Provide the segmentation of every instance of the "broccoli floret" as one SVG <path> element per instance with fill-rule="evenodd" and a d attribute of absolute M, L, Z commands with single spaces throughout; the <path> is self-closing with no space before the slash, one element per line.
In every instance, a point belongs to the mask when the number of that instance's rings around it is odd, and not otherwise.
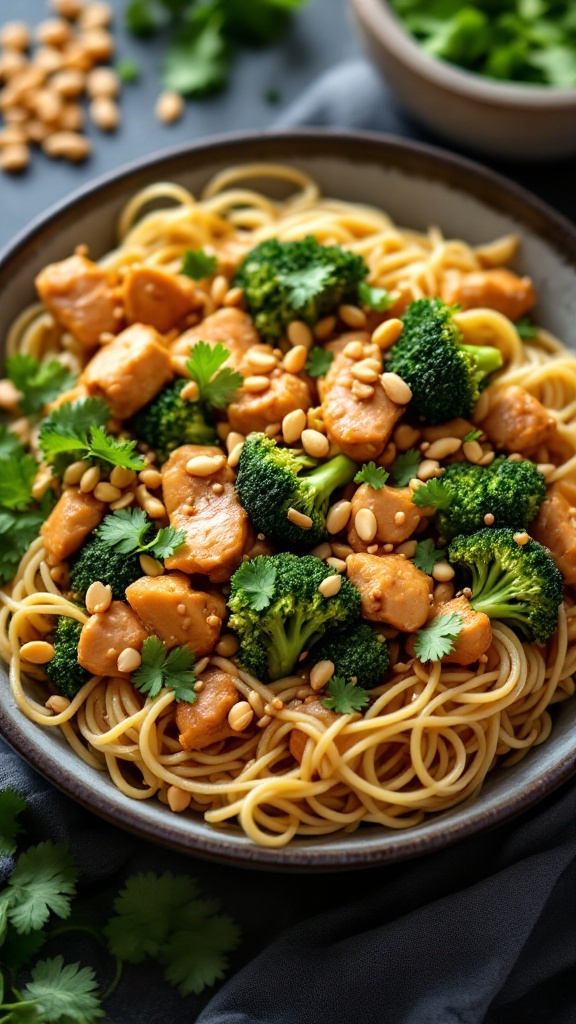
<path fill-rule="evenodd" d="M 237 634 L 240 644 L 240 661 L 248 670 L 262 680 L 272 680 L 293 674 L 301 655 L 330 628 L 347 627 L 360 617 L 361 593 L 343 576 L 339 592 L 326 598 L 318 589 L 323 580 L 335 575 L 333 570 L 313 555 L 298 556 L 286 553 L 271 556 L 260 556 L 240 566 L 231 579 L 231 593 L 228 604 L 231 611 L 230 626 Z"/>
<path fill-rule="evenodd" d="M 239 462 L 236 489 L 241 502 L 251 519 L 257 531 L 289 547 L 300 548 L 312 547 L 327 538 L 325 519 L 332 492 L 352 480 L 359 467 L 353 460 L 341 454 L 309 471 L 290 449 L 280 448 L 275 441 L 260 433 L 249 435 L 243 446 Z M 312 526 L 307 530 L 292 522 L 287 515 L 290 507 L 312 518 Z"/>
<path fill-rule="evenodd" d="M 132 431 L 138 439 L 149 445 L 157 452 L 159 463 L 166 461 L 172 451 L 185 444 L 211 445 L 217 441 L 213 426 L 206 422 L 203 410 L 200 404 L 181 399 L 181 392 L 189 381 L 185 378 L 181 378 L 168 385 L 157 396 L 135 416 L 130 425 Z"/>
<path fill-rule="evenodd" d="M 79 664 L 77 659 L 79 638 L 83 625 L 75 619 L 68 616 L 59 616 L 55 629 L 51 637 L 55 652 L 53 658 L 46 664 L 46 671 L 48 676 L 58 693 L 70 700 L 74 698 L 78 692 L 90 678 L 90 673 Z"/>
<path fill-rule="evenodd" d="M 400 375 L 411 388 L 413 396 L 408 409 L 431 424 L 438 424 L 453 418 L 470 416 L 479 395 L 480 386 L 485 377 L 502 366 L 502 355 L 498 349 L 491 347 L 469 346 L 460 343 L 461 334 L 452 316 L 454 309 L 446 305 L 438 298 L 412 301 L 403 317 L 403 331 L 391 352 L 386 368 Z"/>
<path fill-rule="evenodd" d="M 85 543 L 71 569 L 70 590 L 83 597 L 91 584 L 97 580 L 112 587 L 113 600 L 125 600 L 125 589 L 144 574 L 137 554 L 120 554 L 102 541 L 96 533 Z"/>
<path fill-rule="evenodd" d="M 321 318 L 334 310 L 342 303 L 358 301 L 358 286 L 368 274 L 368 268 L 363 258 L 337 246 L 323 246 L 310 235 L 300 241 L 283 242 L 273 239 L 261 243 L 247 254 L 236 275 L 233 284 L 242 288 L 257 330 L 266 340 L 277 340 L 284 334 L 289 323 L 296 318 L 312 326 Z"/>
<path fill-rule="evenodd" d="M 505 456 L 499 456 L 487 467 L 472 464 L 467 462 L 453 463 L 446 468 L 442 482 L 452 495 L 448 508 L 436 513 L 435 524 L 442 539 L 448 541 L 459 534 L 469 534 L 483 528 L 485 514 L 493 514 L 495 528 L 506 527 L 524 528 L 535 518 L 546 495 L 546 484 L 543 475 L 532 461 L 508 461 Z"/>
<path fill-rule="evenodd" d="M 334 663 L 336 676 L 342 678 L 348 683 L 355 676 L 358 685 L 365 689 L 371 689 L 380 684 L 389 666 L 389 660 L 387 648 L 384 638 L 380 636 L 366 623 L 362 623 L 346 631 L 335 630 L 328 632 L 313 647 L 310 654 L 310 659 L 314 664 L 323 660 L 329 660 Z"/>
<path fill-rule="evenodd" d="M 469 536 L 459 536 L 453 540 L 448 550 L 448 560 L 471 574 L 472 607 L 492 618 L 501 620 L 529 640 L 544 643 L 549 640 L 557 627 L 559 606 L 563 596 L 563 579 L 548 550 L 533 539 L 522 545 L 514 540 L 515 531 L 511 529 L 495 529 L 485 528 Z"/>

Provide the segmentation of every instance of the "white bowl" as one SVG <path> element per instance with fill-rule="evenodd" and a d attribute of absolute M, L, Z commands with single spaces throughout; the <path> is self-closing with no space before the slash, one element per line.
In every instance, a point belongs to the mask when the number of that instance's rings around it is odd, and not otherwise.
<path fill-rule="evenodd" d="M 425 146 L 376 135 L 315 130 L 232 136 L 184 147 L 141 160 L 94 183 L 51 210 L 25 230 L 0 257 L 0 338 L 20 311 L 34 299 L 34 276 L 49 262 L 65 258 L 79 242 L 87 242 L 95 259 L 115 245 L 117 219 L 124 204 L 136 191 L 158 180 L 180 182 L 197 194 L 214 174 L 233 165 L 267 161 L 288 163 L 316 177 L 326 195 L 386 208 L 398 224 L 420 230 L 437 223 L 449 237 L 461 237 L 476 245 L 517 230 L 523 237 L 517 269 L 532 276 L 540 298 L 536 318 L 561 337 L 570 339 L 576 317 L 576 230 L 541 202 L 500 177 L 472 163 Z M 144 837 L 194 855 L 239 864 L 285 870 L 343 870 L 399 860 L 437 850 L 464 837 L 507 820 L 548 794 L 576 770 L 576 700 L 568 701 L 553 711 L 554 725 L 551 737 L 517 765 L 492 771 L 478 797 L 403 832 L 368 824 L 353 835 L 343 833 L 312 839 L 298 838 L 281 850 L 257 847 L 239 828 L 216 829 L 191 814 L 175 814 L 156 800 L 134 801 L 119 791 L 106 773 L 95 771 L 76 756 L 59 730 L 40 727 L 23 716 L 11 699 L 6 672 L 0 668 L 0 733 L 33 766 L 67 794 L 114 823 Z M 254 185 L 277 195 L 278 183 L 258 181 Z"/>
<path fill-rule="evenodd" d="M 522 159 L 549 159 L 566 156 L 576 152 L 576 89 L 501 82 L 472 73 L 429 55 L 403 27 L 386 0 L 350 0 L 362 41 L 368 55 L 382 73 L 402 104 L 413 116 L 445 138 L 485 154 Z"/>

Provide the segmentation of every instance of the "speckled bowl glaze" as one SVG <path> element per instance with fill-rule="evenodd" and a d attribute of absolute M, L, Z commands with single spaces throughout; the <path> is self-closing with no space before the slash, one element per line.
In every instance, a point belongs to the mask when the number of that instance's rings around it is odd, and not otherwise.
<path fill-rule="evenodd" d="M 0 256 L 0 336 L 4 336 L 9 323 L 34 297 L 33 276 L 48 262 L 66 257 L 79 242 L 87 242 L 95 258 L 114 245 L 117 219 L 123 205 L 139 189 L 157 180 L 178 181 L 197 193 L 214 173 L 232 165 L 265 161 L 286 162 L 313 174 L 328 195 L 375 205 L 388 211 L 399 224 L 420 230 L 437 223 L 448 235 L 479 244 L 514 230 L 521 233 L 523 240 L 517 268 L 533 277 L 539 296 L 538 319 L 565 340 L 573 339 L 576 316 L 576 231 L 568 222 L 521 189 L 474 164 L 424 146 L 375 135 L 301 130 L 288 132 L 228 137 L 169 151 L 127 167 L 81 191 L 36 221 Z M 339 870 L 372 866 L 428 853 L 515 816 L 555 789 L 576 770 L 576 699 L 555 709 L 553 736 L 513 768 L 495 770 L 477 798 L 406 831 L 394 831 L 368 825 L 352 835 L 344 833 L 317 839 L 298 839 L 278 850 L 257 847 L 236 828 L 216 829 L 188 814 L 175 815 L 157 801 L 134 802 L 118 791 L 108 777 L 89 768 L 73 753 L 59 731 L 38 727 L 21 715 L 11 699 L 5 671 L 0 678 L 0 733 L 27 761 L 64 792 L 104 818 L 143 837 L 188 853 L 234 864 L 278 870 Z M 257 187 L 276 191 L 278 184 L 258 180 Z"/>
<path fill-rule="evenodd" d="M 404 107 L 420 121 L 447 139 L 481 153 L 520 159 L 551 159 L 576 153 L 576 89 L 501 82 L 480 76 L 430 56 L 403 27 L 386 0 L 349 0 L 360 36 L 368 55 L 382 73 Z"/>

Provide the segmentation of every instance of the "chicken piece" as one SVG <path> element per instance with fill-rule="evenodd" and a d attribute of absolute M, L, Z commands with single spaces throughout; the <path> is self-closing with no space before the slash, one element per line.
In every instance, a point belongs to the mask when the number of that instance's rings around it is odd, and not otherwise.
<path fill-rule="evenodd" d="M 150 632 L 160 637 L 168 649 L 186 644 L 199 658 L 208 654 L 214 649 L 220 635 L 221 623 L 226 611 L 226 603 L 221 595 L 203 592 L 192 589 L 189 578 L 179 572 L 155 577 L 144 576 L 126 588 L 126 598 L 128 602 Z"/>
<path fill-rule="evenodd" d="M 148 634 L 137 615 L 122 601 L 113 601 L 107 611 L 91 615 L 88 621 L 82 628 L 78 648 L 78 663 L 93 675 L 112 676 L 125 676 L 129 674 L 118 671 L 117 663 L 120 653 L 127 648 L 133 648 L 140 652 Z"/>
<path fill-rule="evenodd" d="M 497 449 L 502 449 L 508 452 L 520 452 L 531 451 L 549 442 L 554 438 L 557 429 L 555 420 L 541 403 L 522 387 L 516 385 L 507 387 L 494 387 L 490 393 L 491 400 L 488 413 L 479 425 Z"/>
<path fill-rule="evenodd" d="M 352 508 L 348 530 L 348 542 L 355 552 L 366 551 L 368 545 L 359 537 L 355 527 L 355 518 L 360 509 L 367 508 L 375 515 L 377 523 L 377 533 L 372 543 L 390 544 L 399 544 L 408 539 L 414 532 L 424 517 L 434 515 L 434 508 L 421 508 L 414 504 L 410 488 L 394 488 L 386 486 L 377 491 L 364 483 L 357 490 L 352 499 Z"/>
<path fill-rule="evenodd" d="M 536 519 L 530 526 L 530 532 L 534 539 L 546 546 L 550 551 L 554 560 L 566 583 L 572 585 L 576 584 L 576 507 L 573 499 L 576 495 L 569 496 L 571 491 L 560 482 L 550 487 Z M 572 491 L 576 490 L 572 484 Z"/>
<path fill-rule="evenodd" d="M 107 508 L 105 503 L 96 499 L 92 493 L 84 493 L 74 488 L 64 490 L 49 516 L 42 525 L 40 532 L 46 549 L 49 563 L 56 564 L 64 560 L 77 551 L 87 537 L 101 521 Z"/>
<path fill-rule="evenodd" d="M 450 270 L 445 274 L 441 284 L 440 293 L 442 300 L 449 305 L 459 305 L 462 310 L 474 308 L 487 308 L 496 310 L 514 322 L 534 306 L 537 300 L 536 293 L 529 277 L 520 277 L 506 268 L 493 269 L 463 273 L 456 270 Z"/>
<path fill-rule="evenodd" d="M 228 723 L 228 713 L 240 697 L 231 677 L 226 673 L 216 668 L 210 667 L 202 675 L 203 688 L 197 693 L 197 699 L 193 704 L 185 702 L 178 703 L 176 709 L 176 724 L 180 734 L 179 741 L 184 749 L 190 751 L 199 750 L 230 737 L 238 737 L 239 734 L 231 729 Z"/>
<path fill-rule="evenodd" d="M 103 398 L 110 407 L 113 415 L 121 419 L 129 418 L 145 405 L 171 380 L 173 375 L 169 353 L 162 344 L 160 336 L 154 328 L 141 324 L 134 324 L 126 329 L 112 342 L 98 351 L 85 368 L 79 381 L 90 395 Z"/>
<path fill-rule="evenodd" d="M 121 290 L 127 324 L 140 323 L 152 326 L 161 333 L 166 333 L 178 326 L 187 314 L 197 307 L 196 289 L 192 281 L 184 276 L 172 274 L 155 267 L 138 266 L 127 270 Z"/>
<path fill-rule="evenodd" d="M 172 355 L 189 357 L 192 346 L 201 339 L 213 347 L 220 341 L 228 350 L 231 355 L 223 365 L 239 371 L 246 375 L 251 372 L 244 367 L 245 355 L 252 346 L 260 343 L 260 338 L 250 317 L 246 313 L 235 307 L 223 307 L 207 317 L 199 324 L 179 336 L 170 347 Z"/>
<path fill-rule="evenodd" d="M 112 284 L 110 275 L 95 263 L 84 256 L 76 255 L 62 261 L 46 266 L 37 277 L 35 283 L 40 298 L 59 326 L 73 335 L 77 341 L 89 349 L 98 346 L 101 333 L 117 333 L 122 324 L 123 311 Z"/>
<path fill-rule="evenodd" d="M 238 501 L 234 485 L 234 472 L 226 465 L 208 477 L 191 476 L 186 470 L 186 463 L 195 455 L 218 456 L 222 454 L 218 447 L 186 445 L 175 450 L 162 468 L 162 481 L 164 502 L 173 528 L 185 530 L 186 540 L 176 553 L 165 560 L 166 567 L 191 574 L 196 573 L 208 576 L 212 582 L 226 582 L 241 562 L 248 535 L 248 521 L 246 513 Z M 214 485 L 222 485 L 222 493 L 215 493 Z"/>
<path fill-rule="evenodd" d="M 325 345 L 325 349 L 334 353 L 334 359 L 324 379 L 318 382 L 323 421 L 329 438 L 345 454 L 359 462 L 364 462 L 378 458 L 387 444 L 396 423 L 404 411 L 404 406 L 398 406 L 388 398 L 379 380 L 372 385 L 374 389 L 372 396 L 364 399 L 356 399 L 351 391 L 354 381 L 351 371 L 355 361 L 345 356 L 343 352 L 351 337 L 358 338 L 357 334 L 344 336 Z"/>
<path fill-rule="evenodd" d="M 486 614 L 475 611 L 465 597 L 458 597 L 431 607 L 427 625 L 439 616 L 455 613 L 462 617 L 462 628 L 455 642 L 453 650 L 447 655 L 441 659 L 443 663 L 465 666 L 475 663 L 489 648 L 492 642 L 492 630 L 490 620 Z M 409 637 L 405 647 L 411 656 L 415 656 L 415 637 Z"/>
<path fill-rule="evenodd" d="M 297 708 L 297 710 L 318 719 L 325 727 L 329 727 L 339 717 L 336 713 L 324 707 L 320 700 L 314 700 Z M 291 754 L 295 760 L 301 763 L 307 741 L 309 736 L 295 725 L 293 729 L 290 733 L 289 742 L 289 749 Z M 340 738 L 340 748 L 342 751 L 342 739 Z M 338 738 L 336 744 L 338 747 Z"/>
<path fill-rule="evenodd" d="M 378 556 L 357 552 L 346 559 L 348 579 L 359 589 L 362 600 L 362 614 L 365 619 L 374 622 L 385 622 L 405 632 L 415 632 L 425 623 L 429 613 L 432 579 L 414 566 L 412 562 L 398 555 Z"/>
<path fill-rule="evenodd" d="M 232 429 L 246 435 L 253 431 L 264 431 L 271 423 L 280 423 L 287 414 L 298 409 L 307 411 L 311 404 L 311 397 L 308 384 L 298 376 L 280 371 L 274 371 L 270 377 L 270 385 L 266 390 L 255 393 L 241 389 L 228 407 L 227 414 Z"/>

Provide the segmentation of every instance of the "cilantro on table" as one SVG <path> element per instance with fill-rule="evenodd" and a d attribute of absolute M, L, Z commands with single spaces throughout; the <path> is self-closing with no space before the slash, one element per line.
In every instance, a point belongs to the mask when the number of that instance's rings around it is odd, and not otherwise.
<path fill-rule="evenodd" d="M 358 295 L 361 305 L 369 309 L 379 312 L 384 312 L 391 306 L 392 300 L 387 290 L 369 285 L 365 282 L 361 282 L 358 287 Z"/>
<path fill-rule="evenodd" d="M 147 552 L 159 559 L 170 557 L 186 540 L 186 532 L 182 529 L 177 530 L 170 526 L 161 528 L 146 544 L 145 539 L 150 529 L 151 521 L 143 509 L 123 509 L 106 516 L 97 530 L 98 537 L 119 554 L 139 554 Z"/>
<path fill-rule="evenodd" d="M 230 77 L 234 55 L 239 46 L 266 46 L 277 42 L 287 29 L 292 14 L 306 4 L 307 0 L 130 0 L 126 12 L 126 28 L 136 36 L 149 37 L 162 33 L 167 35 L 167 47 L 162 74 L 163 86 L 186 96 L 201 98 L 227 86 Z"/>
<path fill-rule="evenodd" d="M 167 687 L 174 691 L 176 700 L 193 703 L 198 699 L 193 689 L 197 677 L 194 670 L 195 658 L 194 654 L 187 646 L 177 646 L 168 651 L 164 643 L 157 636 L 150 636 L 144 642 L 142 650 L 142 664 L 131 676 L 132 682 L 140 691 L 153 699 L 158 696 L 162 689 Z"/>
<path fill-rule="evenodd" d="M 449 654 L 454 649 L 455 643 L 462 629 L 463 621 L 461 614 L 450 612 L 452 613 L 439 615 L 434 618 L 430 625 L 417 632 L 414 648 L 416 656 L 422 661 L 436 661 Z"/>
<path fill-rule="evenodd" d="M 137 82 L 140 76 L 140 69 L 136 61 L 128 58 L 121 58 L 116 65 L 116 70 L 120 81 L 126 84 Z"/>
<path fill-rule="evenodd" d="M 412 494 L 412 502 L 419 507 L 423 508 L 431 506 L 439 510 L 444 510 L 448 508 L 452 500 L 452 493 L 441 479 L 437 478 L 432 478 L 419 486 Z"/>
<path fill-rule="evenodd" d="M 482 436 L 482 430 L 478 429 L 474 429 L 466 434 L 463 439 L 463 443 L 466 443 L 477 440 Z"/>
<path fill-rule="evenodd" d="M 325 350 L 319 346 L 313 346 L 310 351 L 305 367 L 306 373 L 313 378 L 317 378 L 326 374 L 331 366 L 334 356 L 333 352 Z"/>
<path fill-rule="evenodd" d="M 436 57 L 485 76 L 502 80 L 571 88 L 576 86 L 576 19 L 572 0 L 513 0 L 495 5 L 493 0 L 468 0 L 464 5 L 458 0 L 392 0 L 392 6 L 399 18 L 427 52 Z"/>
<path fill-rule="evenodd" d="M 180 269 L 180 273 L 195 280 L 200 280 L 213 274 L 217 268 L 218 262 L 216 257 L 207 253 L 203 248 L 196 250 L 189 249 L 185 251 Z"/>
<path fill-rule="evenodd" d="M 242 386 L 243 380 L 242 374 L 223 365 L 230 356 L 229 350 L 219 342 L 213 347 L 202 341 L 198 341 L 191 349 L 190 357 L 185 364 L 192 379 L 197 382 L 199 393 L 199 401 L 219 409 L 224 409 L 230 403 L 236 392 Z"/>
<path fill-rule="evenodd" d="M 408 449 L 407 451 L 399 455 L 391 466 L 391 474 L 397 487 L 406 487 L 411 479 L 416 478 L 421 458 L 420 452 L 415 449 Z"/>
<path fill-rule="evenodd" d="M 107 1016 L 102 1004 L 119 984 L 125 963 L 137 964 L 147 960 L 162 967 L 165 980 L 183 996 L 202 991 L 224 977 L 229 953 L 239 944 L 240 932 L 229 916 L 219 913 L 219 903 L 202 898 L 196 880 L 186 875 L 148 873 L 129 876 L 113 905 L 113 910 L 102 928 L 82 920 L 83 902 L 75 896 L 78 871 L 67 848 L 49 840 L 29 847 L 18 854 L 0 897 L 0 1024 L 91 1024 Z M 62 932 L 88 934 L 116 960 L 116 978 L 103 996 L 93 967 L 65 961 L 56 947 Z M 0 856 L 14 855 L 20 833 L 18 817 L 26 808 L 26 802 L 13 788 L 0 792 Z M 52 955 L 37 959 L 41 948 L 48 946 Z M 54 918 L 73 922 L 61 926 Z"/>
<path fill-rule="evenodd" d="M 275 566 L 269 560 L 261 559 L 254 560 L 241 563 L 234 575 L 235 586 L 243 591 L 246 600 L 252 610 L 257 612 L 264 611 L 269 605 L 274 595 L 277 573 Z"/>
<path fill-rule="evenodd" d="M 110 411 L 104 402 L 97 398 L 84 398 L 71 403 L 65 403 L 53 412 L 42 422 L 39 437 L 39 446 L 46 462 L 54 466 L 57 472 L 61 472 L 66 463 L 61 460 L 59 456 L 70 456 L 74 459 L 90 459 L 107 464 L 137 471 L 145 467 L 144 461 L 135 451 L 137 441 L 121 439 L 107 433 L 104 426 L 110 417 Z"/>
<path fill-rule="evenodd" d="M 433 539 L 428 539 L 417 542 L 416 551 L 412 560 L 415 566 L 422 571 L 430 575 L 432 572 L 437 561 L 445 559 L 446 553 L 440 549 L 436 548 Z"/>
<path fill-rule="evenodd" d="M 324 707 L 340 714 L 352 714 L 362 709 L 369 701 L 369 694 L 365 689 L 351 682 L 347 682 L 342 678 L 333 676 L 327 687 L 328 697 L 321 702 Z"/>
<path fill-rule="evenodd" d="M 381 490 L 386 484 L 390 474 L 382 467 L 378 466 L 372 461 L 364 464 L 354 477 L 354 482 L 361 484 L 365 484 L 377 491 Z"/>
<path fill-rule="evenodd" d="M 17 354 L 8 358 L 6 365 L 7 375 L 19 392 L 18 410 L 23 415 L 34 416 L 42 412 L 43 408 L 64 391 L 72 387 L 76 378 L 57 358 L 41 364 L 31 354 Z"/>

